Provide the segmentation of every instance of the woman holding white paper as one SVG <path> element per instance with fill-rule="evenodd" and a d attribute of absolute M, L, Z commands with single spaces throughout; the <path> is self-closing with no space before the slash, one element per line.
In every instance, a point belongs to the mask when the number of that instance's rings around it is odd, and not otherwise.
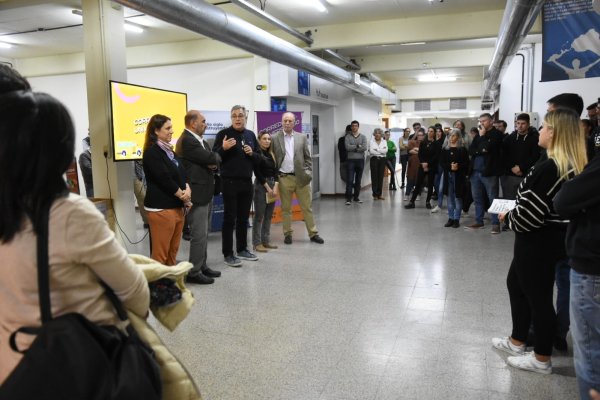
<path fill-rule="evenodd" d="M 513 328 L 510 337 L 492 339 L 493 346 L 511 355 L 507 360 L 508 364 L 517 368 L 544 374 L 552 373 L 551 356 L 556 327 L 556 316 L 553 304 L 553 291 L 556 261 L 566 257 L 565 250 L 565 237 L 568 221 L 560 217 L 553 209 L 552 200 L 561 187 L 562 183 L 581 172 L 587 161 L 584 136 L 579 124 L 579 118 L 572 110 L 558 109 L 547 114 L 540 134 L 539 145 L 547 150 L 548 158 L 537 163 L 529 172 L 519 187 L 516 199 L 516 208 L 498 217 L 515 232 L 514 256 L 508 273 L 507 284 L 510 299 Z M 525 342 L 532 321 L 535 333 L 534 352 L 525 353 Z"/>

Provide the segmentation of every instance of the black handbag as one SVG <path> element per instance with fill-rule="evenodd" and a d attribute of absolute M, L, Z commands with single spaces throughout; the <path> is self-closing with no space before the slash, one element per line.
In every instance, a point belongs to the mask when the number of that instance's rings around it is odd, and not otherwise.
<path fill-rule="evenodd" d="M 222 178 L 219 173 L 215 173 L 214 176 L 214 196 L 218 196 L 222 191 Z"/>
<path fill-rule="evenodd" d="M 142 342 L 130 323 L 126 326 L 127 335 L 115 326 L 99 326 L 76 312 L 52 318 L 49 288 L 48 242 L 49 206 L 42 214 L 37 234 L 37 252 L 39 296 L 42 327 L 21 327 L 10 335 L 9 344 L 12 349 L 23 354 L 23 358 L 0 387 L 0 400 L 33 400 L 38 399 L 59 400 L 132 400 L 137 399 L 150 400 L 161 399 L 162 387 L 159 368 L 152 350 Z M 120 301 L 110 288 L 102 282 L 106 293 L 122 321 L 128 321 L 127 315 Z M 24 351 L 18 349 L 16 339 L 17 334 L 37 335 L 30 348 Z"/>

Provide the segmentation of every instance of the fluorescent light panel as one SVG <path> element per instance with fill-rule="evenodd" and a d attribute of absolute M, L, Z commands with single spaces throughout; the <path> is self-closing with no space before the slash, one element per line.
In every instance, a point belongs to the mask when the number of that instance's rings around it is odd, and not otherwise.
<path fill-rule="evenodd" d="M 0 42 L 0 48 L 8 49 L 13 47 L 13 45 L 9 43 L 4 42 Z"/>
<path fill-rule="evenodd" d="M 142 33 L 144 30 L 141 26 L 125 21 L 124 26 L 125 30 L 126 30 L 133 33 Z"/>
<path fill-rule="evenodd" d="M 320 12 L 327 12 L 327 9 L 320 0 L 305 0 L 307 3 L 311 5 L 315 8 Z"/>
<path fill-rule="evenodd" d="M 455 76 L 443 75 L 424 75 L 417 78 L 419 82 L 449 82 L 456 81 L 457 77 Z"/>
<path fill-rule="evenodd" d="M 124 25 L 125 30 L 126 30 L 133 33 L 142 33 L 144 30 L 142 26 L 126 21 L 125 20 Z M 77 15 L 81 17 L 83 16 L 82 10 L 76 9 L 72 9 L 72 14 Z"/>

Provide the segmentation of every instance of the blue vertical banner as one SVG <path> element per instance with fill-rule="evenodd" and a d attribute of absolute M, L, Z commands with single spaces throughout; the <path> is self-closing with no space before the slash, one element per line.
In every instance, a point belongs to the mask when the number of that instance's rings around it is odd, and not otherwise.
<path fill-rule="evenodd" d="M 543 44 L 542 81 L 551 81 L 600 77 L 600 10 L 595 10 L 592 0 L 547 0 L 543 7 Z"/>
<path fill-rule="evenodd" d="M 298 93 L 301 95 L 310 96 L 310 75 L 308 72 L 304 71 L 298 70 Z"/>

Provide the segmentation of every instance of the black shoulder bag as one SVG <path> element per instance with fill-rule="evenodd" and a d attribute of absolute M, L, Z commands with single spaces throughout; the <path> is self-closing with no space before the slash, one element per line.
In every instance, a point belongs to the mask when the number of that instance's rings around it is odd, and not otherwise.
<path fill-rule="evenodd" d="M 23 354 L 23 358 L 0 387 L 0 400 L 23 400 L 45 399 L 50 400 L 153 400 L 162 398 L 162 389 L 159 368 L 151 349 L 142 342 L 130 323 L 126 326 L 127 335 L 114 326 L 98 326 L 79 313 L 71 313 L 52 318 L 49 289 L 48 230 L 49 207 L 43 211 L 37 237 L 38 285 L 42 327 L 21 327 L 10 336 L 9 343 L 12 350 Z M 102 282 L 107 295 L 122 321 L 127 321 L 127 315 L 120 301 L 110 288 Z M 37 335 L 29 349 L 23 351 L 17 348 L 16 335 L 20 334 Z"/>

